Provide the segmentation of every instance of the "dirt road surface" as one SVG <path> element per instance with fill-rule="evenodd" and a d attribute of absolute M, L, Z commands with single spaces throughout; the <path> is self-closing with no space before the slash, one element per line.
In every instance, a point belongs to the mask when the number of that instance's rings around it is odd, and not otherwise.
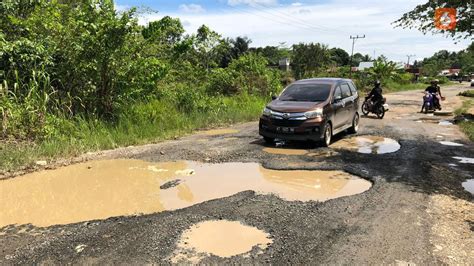
<path fill-rule="evenodd" d="M 269 153 L 263 150 L 268 147 L 258 135 L 257 122 L 234 125 L 231 130 L 209 134 L 202 132 L 172 141 L 137 147 L 131 147 L 85 155 L 77 160 L 136 159 L 150 163 L 178 161 L 193 161 L 207 163 L 260 163 L 265 169 L 282 170 L 341 170 L 372 182 L 372 187 L 366 191 L 355 195 L 336 198 L 321 202 L 289 200 L 274 194 L 257 193 L 251 190 L 245 190 L 185 207 L 145 214 L 125 215 L 102 219 L 86 221 L 80 219 L 75 223 L 39 227 L 34 219 L 28 224 L 7 225 L 0 229 L 0 264 L 69 263 L 111 264 L 116 263 L 158 263 L 187 262 L 185 253 L 176 258 L 180 246 L 187 245 L 189 240 L 179 240 L 182 234 L 191 235 L 193 226 L 206 221 L 237 221 L 253 230 L 262 243 L 238 255 L 230 256 L 206 254 L 191 262 L 210 263 L 248 263 L 389 264 L 459 264 L 474 265 L 474 207 L 472 194 L 464 190 L 462 182 L 473 178 L 474 168 L 473 163 L 465 163 L 457 157 L 474 158 L 474 146 L 459 130 L 457 126 L 442 122 L 453 117 L 441 117 L 418 113 L 422 95 L 419 90 L 386 95 L 391 109 L 382 121 L 371 116 L 363 118 L 358 136 L 370 135 L 395 139 L 400 145 L 399 151 L 383 154 L 359 153 L 357 149 L 342 149 L 338 143 L 355 136 L 339 134 L 331 148 L 320 148 L 303 144 L 288 143 L 279 148 L 293 148 L 304 152 L 284 151 Z M 446 109 L 454 109 L 462 103 L 456 95 L 468 87 L 459 85 L 443 89 L 447 99 L 443 104 Z M 198 188 L 209 193 L 224 180 L 238 175 L 238 169 L 222 170 L 220 179 L 212 179 Z M 90 211 L 108 203 L 111 210 L 119 204 L 111 197 L 90 207 Z M 217 236 L 231 243 L 236 237 L 232 229 L 224 230 Z M 0 181 L 3 195 L 8 183 L 22 176 Z M 43 210 L 46 219 L 56 213 Z M 135 199 L 134 195 L 122 194 L 131 201 Z M 232 223 L 230 228 L 239 228 L 240 224 Z M 25 196 L 24 201 L 33 200 Z M 29 217 L 26 210 L 22 215 Z"/>

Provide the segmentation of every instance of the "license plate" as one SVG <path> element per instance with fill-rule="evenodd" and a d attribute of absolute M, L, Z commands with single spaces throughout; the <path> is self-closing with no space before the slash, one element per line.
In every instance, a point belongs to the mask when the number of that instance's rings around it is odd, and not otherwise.
<path fill-rule="evenodd" d="M 294 128 L 284 127 L 277 127 L 277 131 L 284 133 L 294 133 L 295 129 Z"/>

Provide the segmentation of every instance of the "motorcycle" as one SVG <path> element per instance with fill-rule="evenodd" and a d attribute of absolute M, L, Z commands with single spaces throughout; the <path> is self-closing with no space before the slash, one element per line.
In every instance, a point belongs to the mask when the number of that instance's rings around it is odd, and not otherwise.
<path fill-rule="evenodd" d="M 423 103 L 422 108 L 420 112 L 423 113 L 433 112 L 438 109 L 441 110 L 440 101 L 445 97 L 441 98 L 438 93 L 434 94 L 433 93 L 425 92 L 425 94 L 423 97 Z M 436 101 L 435 102 L 435 97 L 438 100 Z"/>
<path fill-rule="evenodd" d="M 366 116 L 370 113 L 374 113 L 378 118 L 383 119 L 384 116 L 386 111 L 388 111 L 388 104 L 386 104 L 386 98 L 383 98 L 382 102 L 378 104 L 377 104 L 370 98 L 366 97 L 365 100 L 362 105 L 362 113 Z"/>

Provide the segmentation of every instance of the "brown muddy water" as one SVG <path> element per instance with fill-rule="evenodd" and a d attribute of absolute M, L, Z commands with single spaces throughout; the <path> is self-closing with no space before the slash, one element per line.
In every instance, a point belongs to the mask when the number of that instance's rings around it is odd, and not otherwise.
<path fill-rule="evenodd" d="M 309 153 L 309 151 L 302 149 L 281 148 L 274 148 L 266 147 L 268 148 L 263 148 L 263 151 L 267 153 L 281 155 L 304 155 Z"/>
<path fill-rule="evenodd" d="M 198 263 L 205 257 L 211 255 L 227 258 L 237 255 L 244 255 L 256 247 L 262 252 L 266 248 L 272 243 L 270 235 L 256 228 L 245 225 L 237 221 L 230 221 L 224 220 L 214 221 L 201 222 L 191 227 L 182 234 L 175 251 L 171 260 L 173 263 L 186 262 Z"/>
<path fill-rule="evenodd" d="M 215 130 L 210 130 L 202 132 L 202 134 L 209 136 L 216 136 L 221 135 L 234 134 L 239 132 L 238 130 L 232 129 L 213 129 Z"/>
<path fill-rule="evenodd" d="M 355 151 L 360 153 L 369 154 L 381 154 L 392 153 L 397 151 L 401 148 L 400 144 L 396 141 L 392 139 L 378 136 L 359 136 L 340 140 L 331 145 L 331 147 L 337 149 Z"/>
<path fill-rule="evenodd" d="M 262 194 L 275 194 L 283 199 L 291 201 L 307 201 L 311 200 L 320 201 L 362 193 L 372 187 L 370 182 L 342 171 L 276 170 L 265 169 L 259 163 L 238 163 L 208 164 L 184 161 L 153 163 L 139 160 L 120 159 L 114 160 L 93 161 L 64 167 L 54 170 L 47 170 L 0 181 L 0 227 L 13 224 L 31 224 L 42 227 L 58 224 L 66 224 L 117 216 L 147 214 L 183 208 L 207 201 L 230 196 L 243 191 L 252 190 Z"/>

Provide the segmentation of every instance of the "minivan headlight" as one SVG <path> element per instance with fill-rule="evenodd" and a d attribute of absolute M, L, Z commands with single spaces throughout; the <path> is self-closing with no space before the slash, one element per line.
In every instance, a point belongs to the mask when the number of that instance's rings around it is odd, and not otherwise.
<path fill-rule="evenodd" d="M 272 112 L 272 110 L 266 107 L 263 109 L 263 115 L 266 116 L 271 116 Z"/>
<path fill-rule="evenodd" d="M 322 108 L 318 108 L 318 109 L 311 111 L 309 111 L 304 114 L 306 118 L 309 118 L 307 119 L 322 117 L 323 115 L 323 110 Z"/>

